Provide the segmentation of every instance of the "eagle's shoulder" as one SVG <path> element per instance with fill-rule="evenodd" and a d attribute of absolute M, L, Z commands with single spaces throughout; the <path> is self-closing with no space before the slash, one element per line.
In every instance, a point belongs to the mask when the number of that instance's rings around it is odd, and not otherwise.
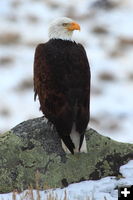
<path fill-rule="evenodd" d="M 84 47 L 81 43 L 77 43 L 78 48 L 80 53 L 80 57 L 84 64 L 86 63 L 87 66 L 89 66 L 89 62 L 86 51 Z"/>
<path fill-rule="evenodd" d="M 45 47 L 46 43 L 42 43 L 38 44 L 35 50 L 34 61 L 34 92 L 35 92 L 34 96 L 34 100 L 36 100 L 36 96 L 39 95 L 40 95 L 41 91 L 41 87 L 43 83 L 42 82 L 41 80 L 43 79 L 43 72 L 42 74 L 44 63 L 45 65 L 45 55 L 44 57 Z"/>
<path fill-rule="evenodd" d="M 86 55 L 86 51 L 84 47 L 81 43 L 77 43 L 78 48 Z"/>
<path fill-rule="evenodd" d="M 36 49 L 41 49 L 45 47 L 49 42 L 50 41 L 43 43 L 39 43 L 36 47 Z"/>
<path fill-rule="evenodd" d="M 44 49 L 47 44 L 48 43 L 41 43 L 37 45 L 35 50 L 35 54 L 39 52 L 42 52 L 43 49 L 44 51 Z"/>

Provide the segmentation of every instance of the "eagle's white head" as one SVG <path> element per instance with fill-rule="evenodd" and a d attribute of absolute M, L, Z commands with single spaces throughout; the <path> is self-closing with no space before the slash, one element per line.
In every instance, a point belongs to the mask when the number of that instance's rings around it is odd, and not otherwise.
<path fill-rule="evenodd" d="M 60 18 L 59 18 L 55 20 L 50 24 L 49 29 L 49 38 L 52 39 L 56 39 L 71 40 L 72 36 L 74 30 L 80 30 L 80 28 L 79 24 L 78 24 L 71 19 L 66 17 L 62 17 Z"/>

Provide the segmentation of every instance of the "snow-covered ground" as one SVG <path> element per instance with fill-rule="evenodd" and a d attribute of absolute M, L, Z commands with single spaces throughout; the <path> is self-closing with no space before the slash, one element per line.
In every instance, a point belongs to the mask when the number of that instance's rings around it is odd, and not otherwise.
<path fill-rule="evenodd" d="M 74 0 L 70 1 L 66 0 L 42 0 L 38 1 L 34 0 L 0 0 L 0 17 L 1 21 L 0 26 L 0 104 L 0 132 L 6 131 L 24 120 L 43 115 L 39 110 L 39 104 L 33 101 L 33 85 L 32 81 L 33 73 L 33 63 L 35 47 L 40 42 L 45 42 L 49 39 L 47 35 L 48 25 L 52 19 L 61 16 L 66 16 L 74 18 L 81 26 L 81 32 L 75 32 L 74 37 L 76 41 L 80 42 L 85 46 L 91 66 L 92 79 L 91 100 L 91 120 L 89 125 L 101 133 L 109 136 L 117 140 L 129 142 L 133 142 L 132 132 L 133 116 L 133 94 L 132 90 L 133 86 L 133 30 L 132 26 L 133 16 L 133 0 L 128 0 L 124 1 L 118 0 Z"/>
<path fill-rule="evenodd" d="M 46 42 L 48 39 L 47 33 L 48 25 L 52 19 L 61 16 L 67 16 L 72 18 L 78 22 L 81 26 L 81 31 L 74 34 L 75 40 L 82 43 L 85 46 L 90 63 L 92 76 L 91 103 L 91 120 L 89 125 L 101 133 L 119 141 L 128 142 L 133 143 L 133 132 L 132 128 L 133 120 L 133 1 L 131 0 L 82 0 L 39 0 L 1 0 L 0 3 L 0 88 L 0 134 L 21 122 L 30 118 L 38 117 L 43 114 L 39 111 L 39 103 L 33 101 L 33 85 L 32 81 L 33 73 L 33 65 L 34 53 L 36 45 L 41 42 Z M 133 161 L 126 166 L 121 168 L 122 172 L 126 178 L 118 180 L 108 177 L 98 181 L 88 181 L 77 184 L 70 185 L 67 189 L 68 195 L 73 199 L 84 199 L 81 197 L 89 194 L 90 198 L 94 195 L 95 199 L 104 200 L 104 195 L 109 200 L 113 200 L 117 199 L 117 192 L 113 189 L 119 184 L 133 184 Z M 8 197 L 2 196 L 3 199 L 10 199 L 11 193 Z M 61 195 L 63 190 L 58 189 L 58 194 Z M 79 198 L 73 196 L 79 194 Z"/>

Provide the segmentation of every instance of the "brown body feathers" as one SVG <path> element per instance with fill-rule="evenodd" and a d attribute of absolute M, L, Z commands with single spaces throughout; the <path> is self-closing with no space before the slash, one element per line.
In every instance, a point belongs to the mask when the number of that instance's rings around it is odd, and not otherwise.
<path fill-rule="evenodd" d="M 86 128 L 89 121 L 90 87 L 90 69 L 86 54 L 84 49 L 82 45 L 74 42 L 65 40 L 57 39 L 50 39 L 47 43 L 43 44 L 39 44 L 36 49 L 35 55 L 34 66 L 34 83 L 35 99 L 38 94 L 40 104 L 40 108 L 43 113 L 48 120 L 53 123 L 60 137 L 72 153 L 74 152 L 74 145 L 70 137 L 70 135 L 74 122 L 75 124 L 76 130 L 81 136 L 79 147 L 79 150 L 82 144 Z"/>

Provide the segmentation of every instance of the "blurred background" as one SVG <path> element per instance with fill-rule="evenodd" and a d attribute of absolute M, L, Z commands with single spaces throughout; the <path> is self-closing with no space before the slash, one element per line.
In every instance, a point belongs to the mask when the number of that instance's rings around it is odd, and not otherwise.
<path fill-rule="evenodd" d="M 92 76 L 91 93 L 91 120 L 89 126 L 97 130 L 102 134 L 107 135 L 117 140 L 121 135 L 121 141 L 129 140 L 126 136 L 130 137 L 131 142 L 133 142 L 133 131 L 132 127 L 133 121 L 133 0 L 0 0 L 0 133 L 1 133 L 13 127 L 19 123 L 25 120 L 41 116 L 43 115 L 39 110 L 39 103 L 33 101 L 33 64 L 35 48 L 38 43 L 46 42 L 48 38 L 47 32 L 49 23 L 54 19 L 60 16 L 66 16 L 72 18 L 81 25 L 81 31 L 74 34 L 75 40 L 83 44 L 86 49 L 90 64 Z"/>

